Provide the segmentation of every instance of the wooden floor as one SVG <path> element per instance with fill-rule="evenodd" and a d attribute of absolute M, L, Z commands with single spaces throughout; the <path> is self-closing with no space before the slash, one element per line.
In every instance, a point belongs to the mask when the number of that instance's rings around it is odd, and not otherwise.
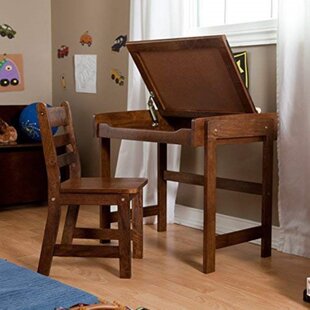
<path fill-rule="evenodd" d="M 202 252 L 202 231 L 192 229 L 177 225 L 168 225 L 168 232 L 158 233 L 153 225 L 145 225 L 145 245 L 144 260 L 133 260 L 133 277 L 129 280 L 118 278 L 118 260 L 103 258 L 54 258 L 51 274 L 52 277 L 62 282 L 85 290 L 98 296 L 111 301 L 115 300 L 134 308 L 142 305 L 152 310 L 179 309 L 291 309 L 308 309 L 310 305 L 302 302 L 302 294 L 305 287 L 305 278 L 310 275 L 310 260 L 273 251 L 272 258 L 261 259 L 259 246 L 248 243 L 218 250 L 216 258 L 216 272 L 208 275 L 201 273 Z M 19 208 L 11 208 L 0 211 L 0 257 L 35 271 L 37 267 L 41 241 L 47 209 L 43 206 L 28 206 Z M 80 225 L 97 224 L 97 207 L 82 209 Z"/>

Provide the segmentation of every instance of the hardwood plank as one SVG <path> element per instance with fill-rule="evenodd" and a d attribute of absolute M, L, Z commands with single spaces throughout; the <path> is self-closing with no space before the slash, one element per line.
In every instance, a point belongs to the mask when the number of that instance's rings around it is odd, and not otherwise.
<path fill-rule="evenodd" d="M 271 258 L 259 258 L 260 247 L 249 243 L 245 243 L 217 250 L 217 268 L 215 273 L 206 275 L 200 272 L 202 256 L 202 231 L 178 225 L 168 225 L 168 232 L 158 233 L 155 225 L 144 225 L 144 259 L 133 260 L 133 276 L 131 280 L 118 279 L 119 268 L 117 259 L 83 258 L 71 258 L 55 257 L 52 270 L 50 276 L 64 283 L 87 291 L 107 300 L 115 300 L 134 309 L 139 306 L 143 306 L 153 310 L 170 309 L 207 309 L 242 310 L 307 309 L 307 304 L 302 301 L 302 293 L 305 287 L 305 279 L 309 274 L 310 259 L 286 254 L 273 250 Z M 24 206 L 2 209 L 0 213 L 0 255 L 9 261 L 35 271 L 37 266 L 47 208 L 43 206 L 29 206 Z M 80 211 L 81 215 L 78 224 L 88 226 L 97 225 L 99 211 L 97 206 L 82 206 Z M 64 213 L 60 224 L 62 225 L 65 218 Z"/>

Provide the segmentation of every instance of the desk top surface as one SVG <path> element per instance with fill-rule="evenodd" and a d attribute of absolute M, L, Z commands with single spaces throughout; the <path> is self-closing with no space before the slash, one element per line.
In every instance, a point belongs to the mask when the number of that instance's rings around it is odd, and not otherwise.
<path fill-rule="evenodd" d="M 154 100 L 161 115 L 167 117 L 186 117 L 190 118 L 215 114 L 219 115 L 226 114 L 256 113 L 254 105 L 248 91 L 244 85 L 225 36 L 208 36 L 204 37 L 128 42 L 127 47 L 148 89 L 154 96 Z"/>

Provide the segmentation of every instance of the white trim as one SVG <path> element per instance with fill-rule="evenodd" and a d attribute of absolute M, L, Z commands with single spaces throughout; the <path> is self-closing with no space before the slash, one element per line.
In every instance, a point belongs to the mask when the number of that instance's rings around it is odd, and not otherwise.
<path fill-rule="evenodd" d="M 175 223 L 189 227 L 198 229 L 203 230 L 203 210 L 176 204 L 175 207 Z M 220 214 L 216 213 L 216 233 L 221 234 L 228 233 L 234 231 L 245 229 L 250 227 L 259 226 L 261 223 L 244 219 Z M 272 228 L 272 248 L 279 250 L 280 246 L 281 231 L 280 227 L 274 226 Z M 256 244 L 260 244 L 260 239 L 252 241 L 251 242 Z"/>
<path fill-rule="evenodd" d="M 276 44 L 277 40 L 277 21 L 278 20 L 274 19 L 262 21 L 246 23 L 226 25 L 222 25 L 209 27 L 193 27 L 189 28 L 186 34 L 188 36 L 201 36 L 208 35 L 225 34 L 227 37 L 229 43 L 231 47 L 261 45 Z"/>

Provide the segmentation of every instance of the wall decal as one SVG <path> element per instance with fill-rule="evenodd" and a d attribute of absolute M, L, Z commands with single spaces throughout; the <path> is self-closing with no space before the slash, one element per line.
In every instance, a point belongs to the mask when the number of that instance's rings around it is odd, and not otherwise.
<path fill-rule="evenodd" d="M 249 86 L 249 77 L 248 70 L 247 57 L 247 53 L 248 52 L 245 51 L 241 52 L 233 53 L 233 56 L 236 64 L 240 73 L 242 79 L 247 89 Z"/>
<path fill-rule="evenodd" d="M 24 90 L 23 66 L 23 59 L 21 54 L 4 54 L 0 56 L 0 92 L 11 91 L 19 91 Z"/>
<path fill-rule="evenodd" d="M 66 89 L 66 80 L 64 74 L 62 74 L 61 77 L 61 84 L 63 89 Z"/>
<path fill-rule="evenodd" d="M 122 47 L 126 45 L 127 39 L 127 35 L 122 35 L 118 36 L 115 40 L 113 45 L 112 46 L 112 51 L 119 52 L 121 48 Z"/>
<path fill-rule="evenodd" d="M 97 55 L 75 55 L 74 57 L 75 71 L 75 76 L 76 92 L 89 93 L 96 93 L 97 58 Z"/>
<path fill-rule="evenodd" d="M 0 26 L 0 34 L 2 37 L 6 37 L 10 39 L 14 38 L 16 34 L 16 32 L 12 27 L 7 24 L 3 24 L 1 25 Z"/>
<path fill-rule="evenodd" d="M 111 69 L 111 79 L 115 81 L 115 83 L 119 85 L 119 86 L 123 86 L 124 84 L 125 77 L 121 74 L 121 72 L 116 69 Z"/>
<path fill-rule="evenodd" d="M 87 30 L 85 33 L 81 35 L 80 40 L 81 45 L 83 45 L 84 47 L 85 44 L 89 46 L 89 48 L 92 44 L 93 40 L 92 41 L 92 36 L 88 34 L 90 33 Z"/>
<path fill-rule="evenodd" d="M 69 52 L 69 47 L 65 45 L 61 45 L 61 46 L 62 47 L 58 48 L 57 53 L 57 57 L 60 58 L 65 58 L 63 57 L 68 56 Z"/>

